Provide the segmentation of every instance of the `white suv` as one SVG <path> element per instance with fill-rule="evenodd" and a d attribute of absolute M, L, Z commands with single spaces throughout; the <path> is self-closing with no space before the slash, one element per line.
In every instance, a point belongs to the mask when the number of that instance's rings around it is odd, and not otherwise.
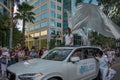
<path fill-rule="evenodd" d="M 91 80 L 97 77 L 99 71 L 99 67 L 98 63 L 94 58 L 94 57 L 98 51 L 102 50 L 101 49 L 97 47 L 85 46 L 81 46 L 83 47 L 57 47 L 51 50 L 41 59 L 33 59 L 20 62 L 12 65 L 7 68 L 7 76 L 9 80 Z M 77 54 L 77 55 L 75 54 L 76 52 Z"/>

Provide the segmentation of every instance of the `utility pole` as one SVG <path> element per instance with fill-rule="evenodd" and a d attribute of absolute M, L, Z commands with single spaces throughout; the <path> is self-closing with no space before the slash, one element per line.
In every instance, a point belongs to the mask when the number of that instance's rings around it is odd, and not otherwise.
<path fill-rule="evenodd" d="M 10 0 L 10 17 L 11 21 L 10 26 L 10 39 L 9 44 L 9 48 L 12 48 L 13 34 L 13 10 L 14 0 Z"/>

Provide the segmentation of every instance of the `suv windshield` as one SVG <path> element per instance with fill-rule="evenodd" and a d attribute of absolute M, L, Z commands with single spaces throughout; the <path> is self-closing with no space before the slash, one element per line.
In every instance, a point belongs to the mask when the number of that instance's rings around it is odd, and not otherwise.
<path fill-rule="evenodd" d="M 72 50 L 73 49 L 55 49 L 51 51 L 42 59 L 50 60 L 61 61 L 63 61 L 65 58 L 66 60 L 66 58 L 70 53 Z"/>

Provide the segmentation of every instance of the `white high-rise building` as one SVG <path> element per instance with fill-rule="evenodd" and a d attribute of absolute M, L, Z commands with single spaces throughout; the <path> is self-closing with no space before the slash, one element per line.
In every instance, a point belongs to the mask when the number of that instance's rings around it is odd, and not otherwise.
<path fill-rule="evenodd" d="M 57 35 L 61 33 L 63 33 L 63 16 L 62 18 L 63 10 L 63 0 L 27 0 L 29 4 L 34 6 L 34 9 L 32 10 L 35 14 L 35 18 L 36 18 L 34 22 L 35 23 L 27 23 L 25 27 L 26 27 L 26 32 L 25 30 L 26 36 L 26 44 L 30 49 L 32 46 L 36 46 L 39 49 L 43 47 L 45 47 L 49 48 L 49 44 L 51 40 L 52 39 L 56 36 L 54 35 Z M 57 42 L 57 44 L 60 44 L 62 40 L 63 39 L 61 39 L 58 37 L 59 38 L 55 38 Z"/>

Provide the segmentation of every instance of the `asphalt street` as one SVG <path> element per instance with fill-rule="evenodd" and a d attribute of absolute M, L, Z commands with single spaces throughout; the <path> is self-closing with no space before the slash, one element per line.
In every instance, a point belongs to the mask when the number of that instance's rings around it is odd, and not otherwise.
<path fill-rule="evenodd" d="M 120 80 L 120 57 L 118 58 L 117 58 L 115 63 L 113 65 L 113 69 L 115 69 L 117 73 L 113 79 L 114 80 Z"/>

